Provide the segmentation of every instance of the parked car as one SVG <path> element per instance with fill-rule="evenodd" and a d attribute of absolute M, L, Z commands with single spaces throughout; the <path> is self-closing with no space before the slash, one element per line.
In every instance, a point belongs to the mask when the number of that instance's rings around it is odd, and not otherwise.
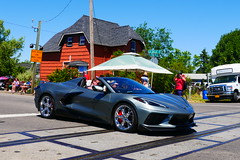
<path fill-rule="evenodd" d="M 45 118 L 51 118 L 56 115 L 61 116 L 68 116 L 112 125 L 117 130 L 125 132 L 134 132 L 137 130 L 146 130 L 150 131 L 172 129 L 187 129 L 192 127 L 195 125 L 194 118 L 195 113 L 191 105 L 182 97 L 171 94 L 157 94 L 141 84 L 133 80 L 127 78 L 113 77 L 101 77 L 97 78 L 97 85 L 87 86 L 86 79 L 82 77 L 61 83 L 48 82 L 39 84 L 35 89 L 35 103 L 36 107 L 40 112 L 41 116 Z"/>
<path fill-rule="evenodd" d="M 212 68 L 211 71 L 211 76 L 213 83 L 214 84 L 209 85 L 208 88 L 208 92 L 207 96 L 210 101 L 214 101 L 222 99 L 229 99 L 236 102 L 236 101 L 240 100 L 240 63 L 236 63 L 232 64 L 226 64 L 217 66 Z"/>

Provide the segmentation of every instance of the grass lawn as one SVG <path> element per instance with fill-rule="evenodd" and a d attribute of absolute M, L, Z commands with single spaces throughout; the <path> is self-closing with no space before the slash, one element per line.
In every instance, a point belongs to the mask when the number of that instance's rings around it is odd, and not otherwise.
<path fill-rule="evenodd" d="M 209 101 L 207 100 L 202 98 L 202 96 L 196 93 L 197 94 L 190 95 L 192 96 L 188 98 L 188 102 L 193 103 L 206 103 L 204 102 Z"/>

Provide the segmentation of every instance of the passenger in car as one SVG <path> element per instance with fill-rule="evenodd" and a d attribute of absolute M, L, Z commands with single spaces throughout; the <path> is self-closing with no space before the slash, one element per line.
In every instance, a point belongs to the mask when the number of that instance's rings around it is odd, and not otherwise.
<path fill-rule="evenodd" d="M 92 86 L 94 86 L 98 85 L 100 81 L 96 78 L 94 78 L 91 83 L 91 85 L 86 88 L 91 89 L 92 89 Z"/>

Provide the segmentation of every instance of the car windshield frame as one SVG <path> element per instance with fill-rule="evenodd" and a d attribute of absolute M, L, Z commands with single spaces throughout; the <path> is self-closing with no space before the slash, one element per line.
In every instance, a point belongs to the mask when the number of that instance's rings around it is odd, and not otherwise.
<path fill-rule="evenodd" d="M 152 90 L 146 87 L 140 83 L 131 79 L 127 78 L 117 77 L 103 77 L 103 78 L 116 93 L 131 94 L 156 94 Z"/>
<path fill-rule="evenodd" d="M 226 83 L 232 83 L 236 82 L 237 78 L 237 75 L 227 75 L 229 76 L 225 76 L 217 77 L 213 83 L 213 84 Z"/>

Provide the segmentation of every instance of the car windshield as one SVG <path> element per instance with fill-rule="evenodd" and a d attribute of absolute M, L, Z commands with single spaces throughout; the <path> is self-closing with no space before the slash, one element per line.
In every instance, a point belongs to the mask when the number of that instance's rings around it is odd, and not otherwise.
<path fill-rule="evenodd" d="M 236 80 L 237 76 L 235 75 L 229 75 L 231 76 L 226 76 L 218 77 L 215 79 L 214 84 L 223 83 L 236 82 Z"/>
<path fill-rule="evenodd" d="M 127 78 L 113 77 L 104 77 L 104 80 L 112 87 L 114 91 L 118 93 L 135 94 L 154 94 L 154 92 L 150 89 L 135 81 Z"/>

